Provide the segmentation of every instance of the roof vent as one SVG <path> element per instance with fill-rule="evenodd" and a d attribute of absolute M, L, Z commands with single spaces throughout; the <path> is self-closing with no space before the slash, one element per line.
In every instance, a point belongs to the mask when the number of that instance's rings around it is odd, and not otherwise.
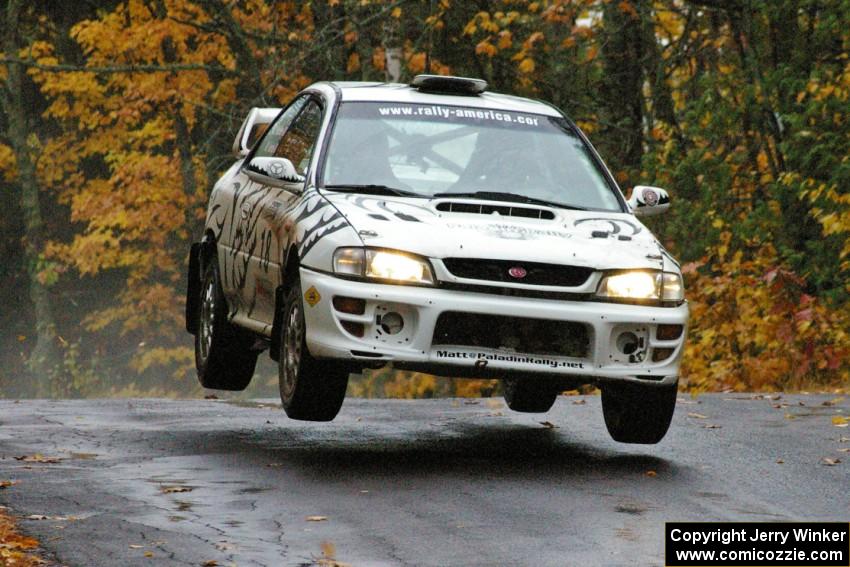
<path fill-rule="evenodd" d="M 411 83 L 412 86 L 423 92 L 452 94 L 473 95 L 477 95 L 483 92 L 487 89 L 487 82 L 481 79 L 451 76 L 431 75 L 421 74 L 416 76 Z"/>

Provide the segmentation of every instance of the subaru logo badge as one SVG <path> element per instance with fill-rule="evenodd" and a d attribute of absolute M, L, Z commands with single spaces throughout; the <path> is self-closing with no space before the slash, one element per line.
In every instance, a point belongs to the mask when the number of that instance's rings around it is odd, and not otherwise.
<path fill-rule="evenodd" d="M 508 274 L 512 277 L 516 279 L 520 279 L 525 278 L 527 274 L 527 270 L 524 268 L 519 266 L 515 266 L 508 269 Z"/>

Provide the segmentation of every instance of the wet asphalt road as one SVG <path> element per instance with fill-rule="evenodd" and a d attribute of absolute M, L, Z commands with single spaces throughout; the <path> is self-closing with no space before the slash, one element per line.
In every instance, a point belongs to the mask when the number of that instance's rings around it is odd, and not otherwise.
<path fill-rule="evenodd" d="M 663 522 L 678 520 L 850 520 L 850 452 L 850 428 L 835 427 L 831 417 L 850 414 L 850 402 L 820 405 L 835 396 L 786 396 L 779 400 L 751 399 L 749 395 L 715 394 L 680 403 L 669 435 L 657 447 L 614 444 L 603 427 L 599 397 L 562 397 L 547 415 L 512 414 L 500 400 L 436 400 L 402 401 L 348 399 L 339 417 L 329 425 L 289 421 L 274 400 L 254 402 L 133 400 L 0 402 L 0 478 L 18 482 L 0 493 L 0 502 L 21 518 L 20 529 L 39 538 L 49 558 L 66 566 L 159 565 L 320 565 L 323 551 L 352 566 L 591 565 L 663 565 Z M 14 458 L 37 453 L 60 462 L 27 462 Z M 834 466 L 821 464 L 824 457 L 844 461 Z"/>

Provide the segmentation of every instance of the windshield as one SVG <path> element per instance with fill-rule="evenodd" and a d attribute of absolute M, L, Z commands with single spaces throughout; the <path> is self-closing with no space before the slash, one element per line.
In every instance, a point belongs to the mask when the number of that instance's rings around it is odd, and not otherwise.
<path fill-rule="evenodd" d="M 331 188 L 362 188 L 381 186 L 428 197 L 461 194 L 491 198 L 494 193 L 519 195 L 523 197 L 577 208 L 622 211 L 614 192 L 585 144 L 565 119 L 540 115 L 453 106 L 374 102 L 348 102 L 341 104 L 328 151 L 321 184 Z"/>

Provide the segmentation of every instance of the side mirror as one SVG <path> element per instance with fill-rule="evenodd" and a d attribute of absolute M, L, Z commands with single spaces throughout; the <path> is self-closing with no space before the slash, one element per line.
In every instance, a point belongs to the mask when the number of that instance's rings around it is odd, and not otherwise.
<path fill-rule="evenodd" d="M 667 191 L 658 187 L 639 185 L 633 188 L 631 196 L 627 201 L 633 213 L 637 216 L 652 216 L 660 214 L 664 212 L 669 208 L 670 200 Z"/>
<path fill-rule="evenodd" d="M 241 125 L 232 145 L 232 152 L 234 157 L 241 158 L 245 157 L 249 152 L 252 147 L 270 124 L 280 112 L 281 108 L 252 108 Z"/>
<path fill-rule="evenodd" d="M 280 157 L 254 157 L 245 168 L 247 174 L 256 181 L 263 183 L 268 183 L 277 185 L 296 184 L 303 184 L 305 180 L 305 176 L 299 175 L 295 167 L 289 159 Z"/>

